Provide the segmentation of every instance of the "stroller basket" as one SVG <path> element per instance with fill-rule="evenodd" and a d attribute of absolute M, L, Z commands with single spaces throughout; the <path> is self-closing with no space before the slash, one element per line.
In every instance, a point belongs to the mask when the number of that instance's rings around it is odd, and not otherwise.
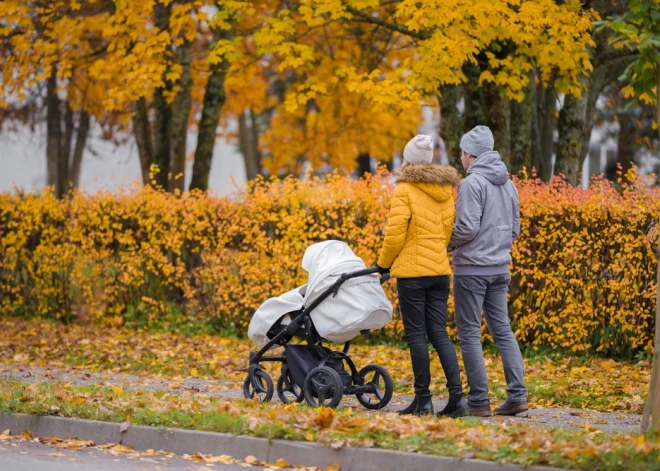
<path fill-rule="evenodd" d="M 297 386 L 302 387 L 307 376 L 313 369 L 324 365 L 330 367 L 338 373 L 345 387 L 350 386 L 351 380 L 350 374 L 345 370 L 342 360 L 332 356 L 333 352 L 329 349 L 320 345 L 286 345 L 285 351 L 286 362 L 292 378 Z"/>

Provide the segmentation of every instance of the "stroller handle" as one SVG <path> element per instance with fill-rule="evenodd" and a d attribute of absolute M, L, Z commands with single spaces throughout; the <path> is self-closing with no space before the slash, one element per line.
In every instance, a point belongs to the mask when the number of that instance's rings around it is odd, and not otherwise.
<path fill-rule="evenodd" d="M 379 267 L 371 267 L 360 270 L 356 271 L 342 274 L 341 277 L 342 280 L 347 280 L 373 274 L 379 273 Z"/>

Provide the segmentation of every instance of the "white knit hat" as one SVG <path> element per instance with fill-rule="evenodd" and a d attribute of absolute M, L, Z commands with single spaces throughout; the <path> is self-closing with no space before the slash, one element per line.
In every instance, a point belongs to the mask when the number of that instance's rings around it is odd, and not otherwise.
<path fill-rule="evenodd" d="M 430 164 L 433 159 L 433 139 L 430 135 L 419 134 L 407 143 L 403 152 L 403 158 L 410 164 Z"/>

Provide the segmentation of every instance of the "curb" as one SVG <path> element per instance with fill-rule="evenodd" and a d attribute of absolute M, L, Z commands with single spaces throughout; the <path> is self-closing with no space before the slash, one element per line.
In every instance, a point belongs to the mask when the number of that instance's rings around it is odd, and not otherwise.
<path fill-rule="evenodd" d="M 140 451 L 149 449 L 163 450 L 177 454 L 226 454 L 238 459 L 243 459 L 251 454 L 259 460 L 272 463 L 281 458 L 293 465 L 327 467 L 339 462 L 342 471 L 424 471 L 432 469 L 436 471 L 560 471 L 556 468 L 537 466 L 524 467 L 479 460 L 437 456 L 386 450 L 374 448 L 343 448 L 336 450 L 321 444 L 284 440 L 270 440 L 263 438 L 199 431 L 131 425 L 125 432 L 120 432 L 120 424 L 82 419 L 75 419 L 52 416 L 41 416 L 22 414 L 0 414 L 0 431 L 9 429 L 11 434 L 19 436 L 24 429 L 36 437 L 76 438 L 93 441 L 99 444 L 120 443 Z"/>

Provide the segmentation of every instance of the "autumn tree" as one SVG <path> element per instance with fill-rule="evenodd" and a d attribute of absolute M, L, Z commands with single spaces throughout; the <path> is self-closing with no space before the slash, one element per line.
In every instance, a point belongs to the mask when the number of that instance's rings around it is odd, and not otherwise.
<path fill-rule="evenodd" d="M 635 60 L 629 64 L 621 78 L 626 84 L 623 90 L 624 96 L 631 99 L 630 106 L 634 106 L 640 102 L 654 105 L 656 110 L 656 119 L 655 126 L 660 137 L 660 3 L 656 0 L 630 0 L 626 11 L 620 16 L 602 23 L 601 28 L 611 30 L 617 34 L 611 39 L 611 44 L 618 49 L 637 52 Z M 646 432 L 649 427 L 660 428 L 660 246 L 657 246 L 658 269 L 655 328 L 655 338 L 652 373 L 649 392 L 642 421 L 642 432 Z"/>
<path fill-rule="evenodd" d="M 151 167 L 156 168 L 155 182 L 166 189 L 182 189 L 186 158 L 186 141 L 189 125 L 199 111 L 198 137 L 193 168 L 192 187 L 206 189 L 221 108 L 224 103 L 223 88 L 227 64 L 221 61 L 210 67 L 206 61 L 212 43 L 227 36 L 232 21 L 241 15 L 239 10 L 223 17 L 223 2 L 153 0 L 142 2 L 95 0 L 83 3 L 63 1 L 45 2 L 23 2 L 8 0 L 0 5 L 0 36 L 4 61 L 0 97 L 6 107 L 8 99 L 21 100 L 30 90 L 42 84 L 47 96 L 43 106 L 47 108 L 48 136 L 47 154 L 49 182 L 55 184 L 59 195 L 66 190 L 66 184 L 56 183 L 79 173 L 80 144 L 88 133 L 90 108 L 95 114 L 112 116 L 133 132 L 138 151 L 144 181 L 148 183 Z M 192 83 L 199 84 L 205 94 L 193 93 Z M 214 9 L 212 22 L 204 11 Z"/>
<path fill-rule="evenodd" d="M 338 68 L 357 67 L 366 72 L 378 73 L 377 69 L 390 70 L 392 60 L 410 55 L 414 52 L 390 32 L 369 24 L 351 25 L 329 17 L 313 18 L 304 5 L 290 6 L 273 2 L 267 5 L 252 5 L 254 14 L 236 29 L 252 33 L 217 43 L 211 61 L 228 60 L 231 64 L 226 81 L 227 111 L 237 122 L 240 147 L 245 156 L 248 178 L 264 171 L 273 174 L 300 173 L 305 162 L 317 168 L 327 164 L 346 173 L 354 172 L 358 162 L 373 157 L 386 162 L 414 135 L 421 118 L 420 103 L 402 110 L 387 103 L 375 103 L 338 80 L 329 80 Z M 299 101 L 300 93 L 307 89 L 318 95 Z"/>
<path fill-rule="evenodd" d="M 411 1 L 389 2 L 350 2 L 339 0 L 328 0 L 292 6 L 291 10 L 309 28 L 330 21 L 348 31 L 370 24 L 370 31 L 389 31 L 392 49 L 373 48 L 384 56 L 375 68 L 363 67 L 361 61 L 351 60 L 340 63 L 324 76 L 305 81 L 289 93 L 286 100 L 291 111 L 318 102 L 320 97 L 331 95 L 340 87 L 359 95 L 378 108 L 388 107 L 395 112 L 403 112 L 440 95 L 445 127 L 451 124 L 452 136 L 443 130 L 450 156 L 454 155 L 455 144 L 460 133 L 455 131 L 456 118 L 451 115 L 457 104 L 453 87 L 464 85 L 463 95 L 465 106 L 464 126 L 477 119 L 492 125 L 505 158 L 509 159 L 510 100 L 523 103 L 534 81 L 549 85 L 562 93 L 581 94 L 580 77 L 592 67 L 585 47 L 591 44 L 591 14 L 582 10 L 578 1 L 564 2 L 560 5 L 552 1 L 484 2 L 451 1 L 421 4 Z M 300 63 L 299 68 L 318 68 L 319 61 L 303 43 L 296 41 L 296 45 L 309 54 L 295 57 Z M 474 100 L 466 92 L 470 87 L 479 90 L 484 99 Z M 484 105 L 501 115 L 478 116 Z M 280 52 L 284 60 L 293 55 L 291 49 Z M 268 38 L 273 45 L 282 39 Z M 471 105 L 478 100 L 479 106 Z"/>
<path fill-rule="evenodd" d="M 61 196 L 68 191 L 69 186 L 78 186 L 83 155 L 93 115 L 98 121 L 105 118 L 99 103 L 103 92 L 91 78 L 87 70 L 98 55 L 104 53 L 107 44 L 102 40 L 101 25 L 108 18 L 110 3 L 101 1 L 84 3 L 59 1 L 45 2 L 25 2 L 9 0 L 0 3 L 0 55 L 3 59 L 2 80 L 0 84 L 0 108 L 9 106 L 8 100 L 12 100 L 12 105 L 20 102 L 31 96 L 31 106 L 45 108 L 47 135 L 46 155 L 47 169 L 46 183 L 53 186 L 57 195 Z"/>

